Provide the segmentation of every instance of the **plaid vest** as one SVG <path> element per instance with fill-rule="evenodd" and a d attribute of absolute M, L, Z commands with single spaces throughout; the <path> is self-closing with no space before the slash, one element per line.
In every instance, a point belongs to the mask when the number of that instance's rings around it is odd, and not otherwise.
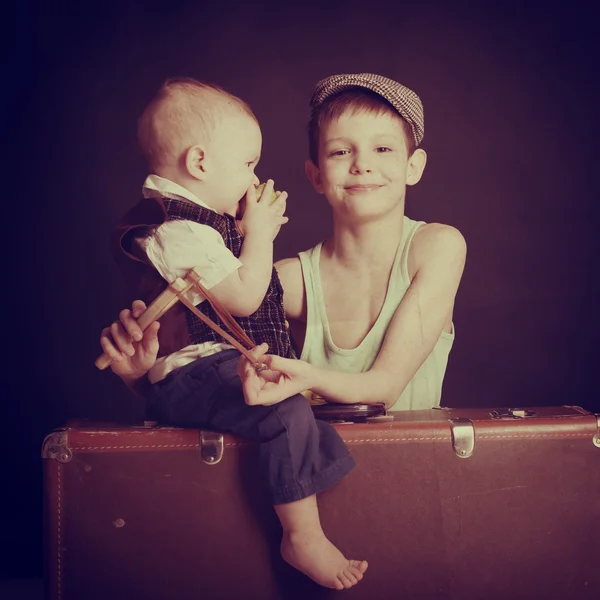
<path fill-rule="evenodd" d="M 167 284 L 144 256 L 139 256 L 132 243 L 134 239 L 149 233 L 152 229 L 168 220 L 188 220 L 207 225 L 218 231 L 227 247 L 236 257 L 240 256 L 243 238 L 237 228 L 233 217 L 220 214 L 195 204 L 167 198 L 157 199 L 151 198 L 142 200 L 128 212 L 116 228 L 113 243 L 115 257 L 131 287 L 132 298 L 141 298 L 148 304 L 164 290 Z M 257 345 L 266 342 L 269 347 L 269 353 L 289 358 L 293 356 L 290 340 L 286 325 L 283 304 L 283 290 L 274 267 L 266 295 L 257 311 L 247 317 L 234 317 L 236 321 Z M 190 344 L 198 344 L 210 341 L 222 343 L 228 343 L 224 339 L 179 302 L 160 319 L 162 325 L 159 330 L 160 356 L 168 355 Z M 208 302 L 204 301 L 197 308 L 228 332 L 227 327 L 218 317 Z"/>

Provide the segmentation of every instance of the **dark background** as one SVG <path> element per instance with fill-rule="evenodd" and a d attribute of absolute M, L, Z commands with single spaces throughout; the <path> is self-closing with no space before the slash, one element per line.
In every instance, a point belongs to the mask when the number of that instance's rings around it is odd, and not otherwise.
<path fill-rule="evenodd" d="M 347 0 L 316 3 L 147 2 L 45 3 L 23 1 L 8 8 L 4 34 L 3 252 L 8 271 L 4 289 L 4 416 L 3 517 L 0 530 L 6 556 L 0 576 L 39 576 L 42 571 L 42 475 L 40 449 L 44 435 L 70 418 L 87 417 L 131 422 L 141 419 L 141 408 L 112 374 L 95 370 L 93 363 L 99 352 L 98 333 L 123 308 L 123 289 L 108 250 L 108 235 L 119 216 L 136 201 L 146 172 L 135 142 L 135 121 L 153 92 L 167 76 L 186 75 L 218 83 L 250 103 L 263 127 L 264 151 L 257 173 L 262 180 L 271 177 L 290 194 L 287 225 L 276 241 L 276 258 L 292 255 L 328 236 L 331 225 L 328 207 L 305 180 L 307 101 L 314 82 L 333 73 L 370 71 L 395 78 L 418 92 L 425 106 L 428 165 L 422 182 L 409 190 L 406 212 L 412 218 L 453 224 L 464 233 L 468 244 L 468 262 L 454 312 L 457 335 L 444 385 L 444 404 L 451 406 L 507 406 L 573 404 L 600 412 L 596 389 L 598 333 L 597 270 L 598 28 L 592 9 L 581 3 L 506 2 L 462 4 Z"/>

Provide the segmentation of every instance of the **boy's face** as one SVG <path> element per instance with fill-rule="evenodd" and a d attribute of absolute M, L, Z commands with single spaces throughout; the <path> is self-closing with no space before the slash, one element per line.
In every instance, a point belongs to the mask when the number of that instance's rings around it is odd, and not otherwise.
<path fill-rule="evenodd" d="M 356 216 L 373 217 L 388 213 L 404 201 L 405 189 L 411 168 L 408 160 L 403 128 L 400 118 L 387 113 L 375 114 L 364 111 L 356 112 L 348 111 L 336 120 L 329 122 L 319 133 L 319 165 L 313 176 L 309 175 L 317 191 L 325 195 L 334 210 L 350 213 Z"/>
<path fill-rule="evenodd" d="M 251 184 L 258 185 L 258 179 L 253 172 L 260 158 L 262 139 L 260 128 L 254 119 L 245 114 L 237 114 L 230 117 L 225 117 L 222 123 L 218 123 L 207 146 L 206 174 L 204 181 L 203 200 L 220 213 L 231 211 L 245 194 Z"/>

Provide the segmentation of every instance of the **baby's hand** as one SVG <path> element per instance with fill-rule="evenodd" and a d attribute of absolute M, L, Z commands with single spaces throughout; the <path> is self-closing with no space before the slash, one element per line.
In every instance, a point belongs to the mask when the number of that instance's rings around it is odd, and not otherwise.
<path fill-rule="evenodd" d="M 246 193 L 245 208 L 243 217 L 239 224 L 240 228 L 244 236 L 260 236 L 267 237 L 269 241 L 273 241 L 277 235 L 282 225 L 288 222 L 288 218 L 284 216 L 286 208 L 287 192 L 275 192 L 277 199 L 273 202 L 272 200 L 274 184 L 273 180 L 268 180 L 259 199 L 256 198 L 256 189 L 252 184 Z"/>

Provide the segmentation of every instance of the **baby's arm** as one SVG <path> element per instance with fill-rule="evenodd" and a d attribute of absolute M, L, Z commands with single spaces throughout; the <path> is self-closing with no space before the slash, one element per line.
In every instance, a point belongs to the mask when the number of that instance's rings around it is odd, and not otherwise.
<path fill-rule="evenodd" d="M 266 357 L 266 362 L 272 372 L 280 372 L 286 376 L 280 384 L 260 385 L 251 400 L 255 404 L 276 402 L 301 389 L 310 389 L 331 401 L 343 403 L 385 403 L 387 407 L 392 406 L 432 350 L 453 310 L 454 302 L 464 267 L 466 255 L 466 246 L 463 236 L 455 228 L 436 224 L 426 225 L 413 242 L 415 273 L 412 282 L 389 326 L 383 345 L 371 369 L 363 373 L 349 373 L 320 368 L 301 361 L 292 361 L 275 356 Z"/>
<path fill-rule="evenodd" d="M 289 220 L 283 216 L 286 206 L 287 192 L 281 192 L 274 204 L 270 203 L 273 190 L 273 181 L 269 180 L 258 203 L 255 198 L 253 185 L 248 191 L 245 212 L 240 224 L 244 237 L 241 253 L 239 257 L 242 266 L 213 287 L 211 291 L 220 303 L 234 316 L 248 316 L 258 309 L 265 295 L 270 282 L 273 265 L 273 241 L 282 225 Z"/>

